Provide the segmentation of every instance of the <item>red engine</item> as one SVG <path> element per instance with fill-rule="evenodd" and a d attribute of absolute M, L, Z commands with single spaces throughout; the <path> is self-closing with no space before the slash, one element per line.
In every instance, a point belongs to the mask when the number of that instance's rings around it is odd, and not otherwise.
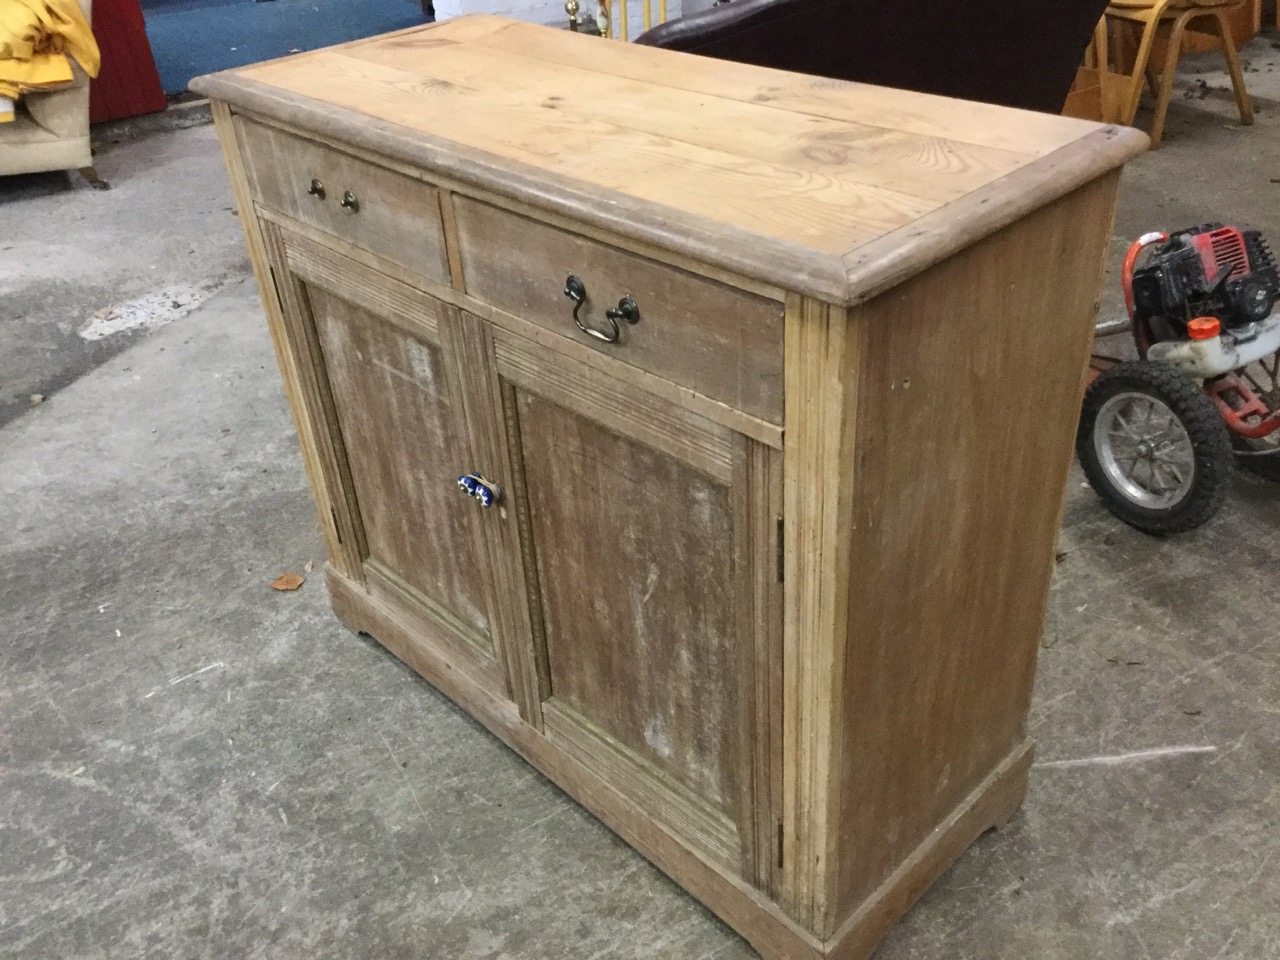
<path fill-rule="evenodd" d="M 1242 276 L 1253 271 L 1243 231 L 1233 227 L 1219 227 L 1202 233 L 1187 233 L 1188 239 L 1199 254 L 1206 275 L 1211 278 L 1220 276 L 1225 278 L 1227 273 L 1235 272 Z"/>
<path fill-rule="evenodd" d="M 1246 337 L 1251 326 L 1268 317 L 1280 296 L 1280 274 L 1273 256 L 1261 234 L 1215 223 L 1178 232 L 1153 246 L 1147 262 L 1125 279 L 1131 288 L 1134 322 L 1141 327 L 1152 327 L 1156 340 L 1186 336 L 1186 323 L 1197 317 L 1217 317 L 1224 328 Z M 1171 329 L 1160 331 L 1161 320 Z"/>

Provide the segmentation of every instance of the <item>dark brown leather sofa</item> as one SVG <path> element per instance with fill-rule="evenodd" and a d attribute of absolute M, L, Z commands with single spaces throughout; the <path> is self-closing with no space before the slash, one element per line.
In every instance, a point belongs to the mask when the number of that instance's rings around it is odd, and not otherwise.
<path fill-rule="evenodd" d="M 641 35 L 636 42 L 738 62 L 1054 113 L 1060 113 L 1095 25 L 1105 10 L 1107 0 L 789 0 L 733 0 L 728 4 L 666 23 Z"/>

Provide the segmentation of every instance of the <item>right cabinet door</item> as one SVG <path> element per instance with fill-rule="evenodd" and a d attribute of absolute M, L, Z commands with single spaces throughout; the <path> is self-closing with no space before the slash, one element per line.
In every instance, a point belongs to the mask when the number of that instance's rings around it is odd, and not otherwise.
<path fill-rule="evenodd" d="M 777 546 L 781 490 L 781 453 L 632 385 L 517 338 L 500 334 L 495 345 L 524 537 L 531 546 L 535 643 L 544 735 L 605 778 L 652 816 L 708 856 L 768 888 L 776 840 L 769 783 L 777 745 L 769 734 L 777 707 L 777 659 L 781 609 Z"/>

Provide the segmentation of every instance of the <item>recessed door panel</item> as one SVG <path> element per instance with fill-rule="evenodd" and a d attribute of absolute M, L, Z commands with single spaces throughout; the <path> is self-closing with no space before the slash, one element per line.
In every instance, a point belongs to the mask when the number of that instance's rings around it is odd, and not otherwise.
<path fill-rule="evenodd" d="M 471 469 L 459 411 L 448 383 L 449 372 L 441 349 L 318 287 L 309 284 L 307 292 L 338 419 L 367 549 L 367 560 L 458 619 L 478 642 L 491 646 L 485 570 L 472 515 L 481 507 L 460 494 L 456 478 Z"/>
<path fill-rule="evenodd" d="M 601 730 L 716 806 L 736 804 L 737 691 L 733 682 L 739 673 L 734 610 L 731 490 L 682 463 L 535 396 L 520 393 L 518 404 L 534 540 L 536 546 L 552 698 L 590 719 Z"/>

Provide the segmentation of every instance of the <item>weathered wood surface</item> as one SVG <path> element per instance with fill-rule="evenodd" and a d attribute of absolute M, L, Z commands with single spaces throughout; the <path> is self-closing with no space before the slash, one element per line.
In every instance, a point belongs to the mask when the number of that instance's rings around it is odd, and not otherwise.
<path fill-rule="evenodd" d="M 238 137 L 244 142 L 249 176 L 255 199 L 269 207 L 343 238 L 352 244 L 389 259 L 430 280 L 448 282 L 449 275 L 438 196 L 434 187 L 330 148 L 250 121 L 237 121 Z M 345 208 L 341 203 L 349 192 L 355 201 Z M 311 193 L 314 179 L 325 194 Z"/>
<path fill-rule="evenodd" d="M 783 409 L 783 305 L 482 203 L 459 197 L 454 200 L 466 293 L 489 304 L 574 339 L 624 363 L 634 365 L 756 417 L 781 425 Z M 579 313 L 585 326 L 611 334 L 605 314 L 625 296 L 633 297 L 641 316 L 636 324 L 619 323 L 619 341 L 607 344 L 582 334 L 572 319 L 573 304 L 563 293 L 569 274 L 583 280 L 588 296 Z M 494 258 L 495 248 L 505 253 Z"/>
<path fill-rule="evenodd" d="M 300 312 L 293 303 L 287 276 L 277 277 L 272 258 L 283 274 L 286 270 L 278 230 L 256 217 L 243 154 L 232 113 L 225 103 L 214 102 L 211 106 L 219 142 L 224 155 L 237 214 L 241 222 L 279 368 L 298 437 L 301 452 L 331 564 L 345 576 L 358 576 L 360 560 L 354 530 L 348 511 L 325 410 L 316 392 L 318 384 L 308 347 L 299 337 Z"/>
<path fill-rule="evenodd" d="M 736 810 L 738 769 L 737 684 L 741 671 L 731 584 L 733 535 L 729 490 L 674 459 L 644 447 L 555 404 L 519 390 L 519 420 L 534 542 L 537 550 L 552 697 L 593 719 L 606 733 L 722 808 Z"/>
<path fill-rule="evenodd" d="M 845 310 L 793 296 L 787 304 L 788 412 L 785 448 L 784 520 L 783 763 L 782 821 L 784 874 L 780 897 L 789 914 L 819 934 L 826 933 L 835 892 L 834 838 L 838 814 L 837 772 L 839 723 L 845 701 L 841 681 L 847 649 L 852 465 L 858 377 L 862 362 L 859 327 L 846 321 Z"/>
<path fill-rule="evenodd" d="M 857 907 L 1023 739 L 1063 497 L 1092 333 L 1091 326 L 1114 209 L 1114 174 L 1055 203 L 861 309 L 850 321 L 861 333 L 863 358 L 854 428 L 848 574 L 843 581 L 847 654 L 834 682 L 842 699 L 832 788 L 840 803 L 832 851 L 839 863 L 830 920 L 837 923 Z M 932 315 L 943 303 L 951 316 L 945 324 Z"/>
<path fill-rule="evenodd" d="M 584 335 L 567 340 L 563 329 L 557 330 L 494 307 L 452 288 L 424 279 L 385 258 L 353 246 L 337 237 L 260 205 L 257 212 L 268 227 L 280 227 L 290 235 L 289 266 L 312 281 L 337 286 L 343 296 L 387 306 L 386 319 L 406 325 L 410 333 L 420 324 L 426 325 L 429 339 L 436 339 L 436 314 L 442 304 L 454 305 L 487 321 L 493 335 L 513 351 L 523 351 L 530 344 L 549 348 L 556 354 L 591 366 L 609 380 L 633 385 L 640 394 L 659 398 L 774 448 L 782 448 L 782 426 L 763 420 L 589 346 Z"/>
<path fill-rule="evenodd" d="M 237 104 L 214 107 L 330 551 L 329 581 L 343 621 L 371 633 L 496 732 L 775 960 L 863 960 L 890 925 L 980 832 L 1009 818 L 1024 795 L 1032 748 L 1023 731 L 1083 370 L 1120 165 L 1143 138 L 1108 128 L 614 45 L 477 16 L 208 78 L 200 86 Z M 360 221 L 317 212 L 287 157 L 367 181 L 387 216 Z M 625 292 L 639 300 L 642 322 L 606 347 L 578 333 L 562 290 L 568 272 L 586 280 L 591 321 Z M 502 486 L 500 501 L 487 511 L 457 492 L 456 475 L 473 469 Z"/>
<path fill-rule="evenodd" d="M 192 88 L 251 110 L 511 195 L 811 296 L 845 304 L 864 298 L 883 284 L 878 274 L 846 266 L 844 258 L 946 207 L 956 214 L 956 230 L 945 219 L 932 223 L 930 246 L 909 245 L 879 266 L 895 279 L 918 271 L 1027 212 L 991 200 L 1002 179 L 1021 170 L 1037 203 L 1055 199 L 1143 149 L 1145 138 L 1137 132 L 1066 119 L 731 64 L 636 45 L 602 45 L 592 38 L 487 16 L 474 16 L 201 78 Z"/>
<path fill-rule="evenodd" d="M 322 347 L 324 368 L 331 386 L 370 558 L 389 568 L 409 585 L 453 613 L 487 641 L 489 636 L 488 576 L 476 547 L 479 506 L 460 495 L 457 476 L 472 469 L 461 414 L 451 393 L 450 374 L 439 348 L 403 334 L 360 308 L 313 286 L 307 295 Z"/>

